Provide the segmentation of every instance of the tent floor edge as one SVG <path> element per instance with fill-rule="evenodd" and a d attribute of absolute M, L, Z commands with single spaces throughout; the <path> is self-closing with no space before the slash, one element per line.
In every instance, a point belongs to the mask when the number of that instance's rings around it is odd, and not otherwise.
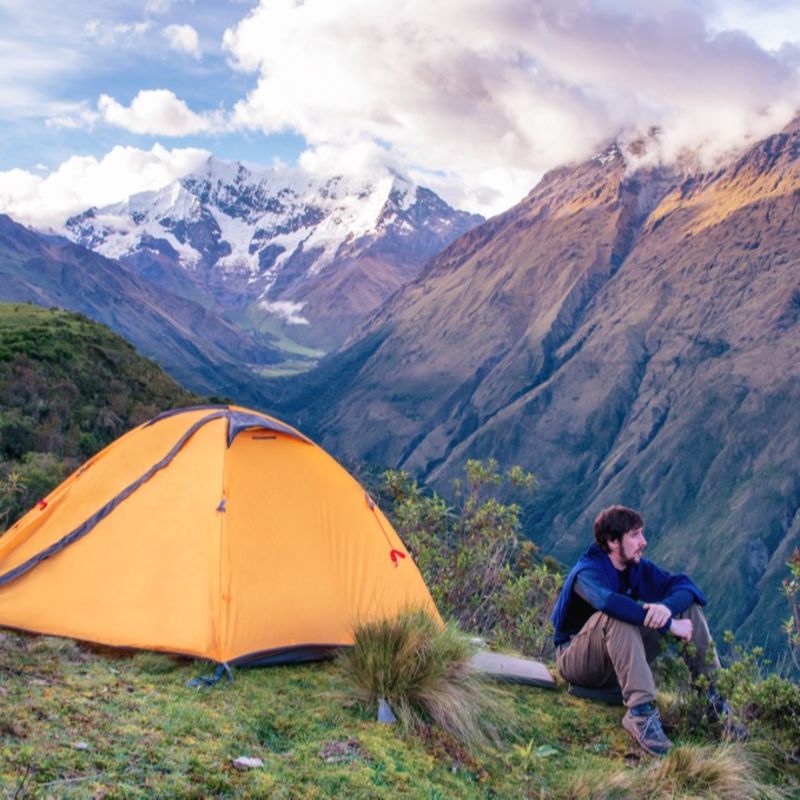
<path fill-rule="evenodd" d="M 231 666 L 244 667 L 276 666 L 281 665 L 308 663 L 333 659 L 342 648 L 352 646 L 348 644 L 339 644 L 325 643 L 323 644 L 305 644 L 254 652 L 237 657 L 228 662 Z"/>

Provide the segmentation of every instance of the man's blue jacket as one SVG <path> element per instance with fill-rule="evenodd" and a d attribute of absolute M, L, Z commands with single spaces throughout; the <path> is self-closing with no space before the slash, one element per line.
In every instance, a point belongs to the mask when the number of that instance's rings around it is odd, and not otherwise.
<path fill-rule="evenodd" d="M 599 610 L 613 617 L 638 624 L 642 623 L 645 612 L 641 609 L 632 613 L 637 601 L 648 603 L 663 603 L 678 590 L 685 590 L 691 593 L 698 604 L 705 605 L 707 601 L 700 589 L 685 575 L 668 573 L 643 557 L 638 564 L 632 563 L 627 569 L 629 589 L 625 594 L 621 592 L 623 574 L 615 568 L 606 552 L 593 542 L 567 576 L 552 613 L 551 617 L 554 627 L 554 639 L 556 647 L 566 642 L 581 629 L 592 614 Z M 600 609 L 595 609 L 574 591 L 575 581 L 580 572 L 587 569 L 601 576 L 610 592 Z"/>

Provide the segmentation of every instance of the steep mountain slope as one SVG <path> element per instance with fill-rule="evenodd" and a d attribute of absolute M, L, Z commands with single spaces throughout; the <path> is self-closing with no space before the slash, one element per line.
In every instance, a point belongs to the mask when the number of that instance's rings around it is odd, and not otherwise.
<path fill-rule="evenodd" d="M 91 209 L 67 221 L 66 234 L 75 241 L 109 257 L 116 258 L 159 286 L 198 301 L 248 326 L 268 330 L 305 345 L 332 351 L 343 341 L 355 325 L 412 276 L 440 249 L 483 219 L 451 208 L 432 192 L 389 172 L 358 181 L 337 177 L 326 179 L 315 178 L 299 169 L 257 170 L 211 158 L 203 169 L 158 191 L 142 193 L 103 209 Z"/>
<path fill-rule="evenodd" d="M 778 645 L 783 604 L 778 588 L 791 547 L 800 532 L 800 359 L 800 279 L 797 222 L 800 217 L 800 133 L 793 127 L 758 144 L 715 173 L 685 177 L 662 169 L 629 173 L 616 147 L 583 165 L 550 173 L 519 206 L 468 233 L 448 248 L 358 332 L 347 350 L 306 381 L 285 407 L 317 424 L 325 445 L 341 455 L 408 467 L 444 489 L 466 458 L 495 456 L 504 464 L 520 463 L 538 473 L 541 487 L 528 515 L 531 535 L 558 556 L 570 561 L 591 537 L 591 519 L 603 505 L 620 501 L 643 508 L 653 556 L 694 573 L 713 599 L 713 621 Z"/>
<path fill-rule="evenodd" d="M 196 391 L 249 396 L 252 374 L 243 364 L 269 364 L 278 358 L 273 348 L 244 334 L 204 307 L 155 287 L 119 264 L 60 238 L 39 235 L 16 223 L 7 216 L 0 215 L 0 301 L 27 301 L 44 306 L 55 306 L 82 313 L 106 325 L 135 344 L 143 354 L 156 360 L 178 381 Z"/>

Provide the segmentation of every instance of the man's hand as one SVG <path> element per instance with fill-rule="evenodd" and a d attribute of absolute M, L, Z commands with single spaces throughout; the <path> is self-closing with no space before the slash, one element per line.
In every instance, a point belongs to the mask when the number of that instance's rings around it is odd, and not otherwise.
<path fill-rule="evenodd" d="M 663 627 L 669 620 L 671 616 L 671 610 L 662 604 L 652 603 L 644 603 L 643 607 L 647 612 L 644 622 L 644 626 L 655 629 Z"/>
<path fill-rule="evenodd" d="M 693 632 L 693 626 L 690 619 L 673 619 L 670 628 L 670 632 L 678 638 L 686 642 L 691 640 Z"/>

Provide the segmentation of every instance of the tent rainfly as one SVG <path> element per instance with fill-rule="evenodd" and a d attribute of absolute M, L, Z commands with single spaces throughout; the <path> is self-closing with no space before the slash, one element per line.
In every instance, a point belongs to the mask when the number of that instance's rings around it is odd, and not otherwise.
<path fill-rule="evenodd" d="M 330 456 L 296 430 L 264 414 L 232 406 L 205 406 L 166 412 L 119 438 L 75 472 L 0 538 L 0 626 L 120 646 L 196 656 L 227 664 L 287 663 L 325 656 L 338 646 L 351 644 L 354 624 L 396 614 L 404 608 L 426 608 L 438 621 L 439 615 L 418 570 L 392 526 L 355 479 Z"/>

